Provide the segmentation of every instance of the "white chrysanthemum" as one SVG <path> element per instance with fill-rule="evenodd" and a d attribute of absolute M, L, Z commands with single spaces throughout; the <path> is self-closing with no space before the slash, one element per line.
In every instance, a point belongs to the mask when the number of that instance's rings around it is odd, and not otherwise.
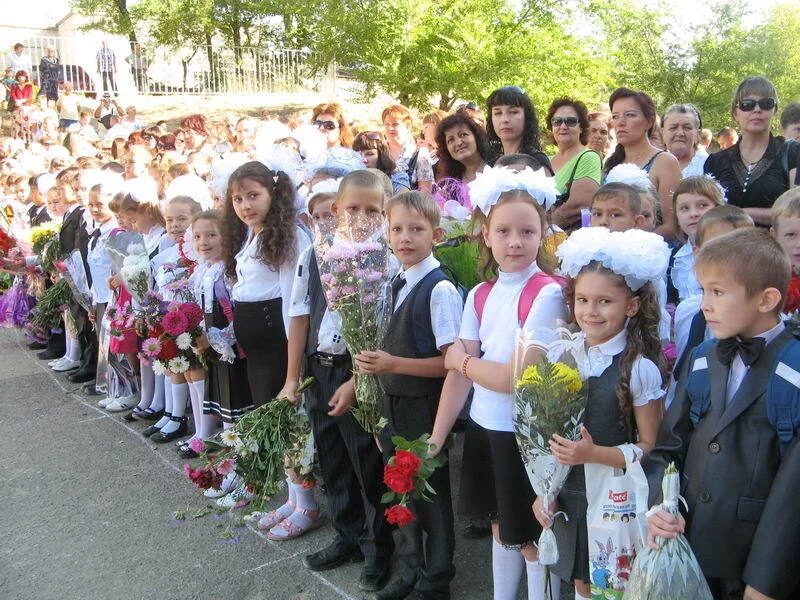
<path fill-rule="evenodd" d="M 224 445 L 230 447 L 242 446 L 242 442 L 237 432 L 233 429 L 228 429 L 223 431 L 220 435 L 221 440 Z"/>
<path fill-rule="evenodd" d="M 592 227 L 580 229 L 572 233 L 556 250 L 556 254 L 561 261 L 561 272 L 571 277 L 577 276 L 581 269 L 593 261 L 597 261 L 610 270 L 624 278 L 628 286 L 635 292 L 648 282 L 654 282 L 664 277 L 669 263 L 670 251 L 665 241 L 659 235 L 637 229 L 633 229 L 623 232 L 611 232 L 606 228 Z"/>
<path fill-rule="evenodd" d="M 483 171 L 476 174 L 476 179 L 469 183 L 469 197 L 474 206 L 487 216 L 502 194 L 512 190 L 524 190 L 547 209 L 555 203 L 558 194 L 555 184 L 555 179 L 546 175 L 543 169 L 534 170 L 528 167 L 521 171 L 515 171 L 502 167 L 486 167 Z"/>
<path fill-rule="evenodd" d="M 152 368 L 153 372 L 157 375 L 162 375 L 162 376 L 166 374 L 166 370 L 165 366 L 163 362 L 159 360 L 152 360 Z"/>
<path fill-rule="evenodd" d="M 647 172 L 632 163 L 621 163 L 610 170 L 605 179 L 605 183 L 623 183 L 645 191 L 651 190 L 653 185 Z"/>
<path fill-rule="evenodd" d="M 180 356 L 170 360 L 168 364 L 168 370 L 173 373 L 179 374 L 184 372 L 188 370 L 190 365 L 189 361 L 184 357 Z"/>
<path fill-rule="evenodd" d="M 191 335 L 187 332 L 180 334 L 176 339 L 176 344 L 180 350 L 187 350 L 191 348 L 192 340 Z"/>

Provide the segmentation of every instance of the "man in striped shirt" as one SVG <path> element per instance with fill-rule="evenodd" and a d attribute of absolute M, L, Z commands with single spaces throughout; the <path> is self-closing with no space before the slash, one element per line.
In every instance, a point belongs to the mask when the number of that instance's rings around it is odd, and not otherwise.
<path fill-rule="evenodd" d="M 116 58 L 114 53 L 108 46 L 106 41 L 102 41 L 102 48 L 98 51 L 96 56 L 97 64 L 97 70 L 101 77 L 104 91 L 109 90 L 109 83 L 111 88 L 115 93 L 118 89 L 114 80 L 114 75 L 116 71 Z"/>

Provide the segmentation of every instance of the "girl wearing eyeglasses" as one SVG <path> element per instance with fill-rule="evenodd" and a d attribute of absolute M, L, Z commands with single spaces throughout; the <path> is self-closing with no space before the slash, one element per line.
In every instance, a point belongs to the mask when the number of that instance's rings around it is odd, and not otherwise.
<path fill-rule="evenodd" d="M 344 117 L 341 105 L 335 102 L 318 104 L 312 111 L 312 124 L 326 138 L 327 142 L 328 148 L 339 147 L 344 147 L 351 148 L 353 141 L 353 134 L 347 122 Z"/>
<path fill-rule="evenodd" d="M 410 185 L 408 174 L 404 171 L 398 170 L 397 165 L 391 157 L 386 139 L 381 132 L 365 131 L 356 135 L 353 144 L 353 150 L 361 154 L 365 167 L 377 169 L 386 174 L 390 179 L 394 194 L 410 190 Z"/>
<path fill-rule="evenodd" d="M 739 126 L 741 134 L 738 142 L 729 148 L 711 155 L 704 165 L 704 172 L 713 175 L 726 190 L 728 203 L 743 208 L 753 219 L 757 225 L 766 227 L 771 224 L 770 209 L 777 197 L 789 189 L 796 176 L 800 157 L 799 145 L 786 143 L 771 134 L 770 127 L 776 113 L 778 96 L 775 88 L 771 82 L 763 77 L 753 76 L 745 79 L 738 87 L 733 98 L 731 114 Z"/>
<path fill-rule="evenodd" d="M 681 179 L 681 172 L 676 158 L 664 150 L 653 145 L 649 137 L 657 123 L 656 107 L 651 97 L 645 93 L 625 88 L 617 88 L 611 95 L 609 102 L 612 115 L 612 120 L 618 143 L 614 151 L 605 163 L 604 175 L 608 174 L 614 166 L 624 163 L 632 163 L 647 172 L 661 200 L 663 212 L 663 224 L 655 230 L 670 241 L 674 237 L 672 213 L 672 193 Z"/>
<path fill-rule="evenodd" d="M 555 208 L 550 213 L 551 222 L 566 231 L 575 230 L 580 224 L 582 208 L 590 208 L 593 196 L 599 187 L 601 176 L 602 164 L 600 156 L 594 151 L 585 147 L 588 140 L 589 126 L 588 111 L 584 103 L 565 97 L 554 101 L 548 110 L 547 124 L 558 150 L 551 160 L 555 175 L 555 183 L 560 196 Z"/>

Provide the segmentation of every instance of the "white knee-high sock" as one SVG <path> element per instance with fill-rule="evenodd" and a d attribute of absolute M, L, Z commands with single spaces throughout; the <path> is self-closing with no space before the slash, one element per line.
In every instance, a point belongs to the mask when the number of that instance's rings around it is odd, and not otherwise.
<path fill-rule="evenodd" d="M 201 435 L 202 425 L 201 421 L 202 417 L 202 396 L 198 396 L 198 391 L 199 391 L 194 382 L 187 382 L 189 392 L 189 396 L 192 409 L 192 414 L 195 431 L 194 437 L 203 439 L 203 436 Z"/>
<path fill-rule="evenodd" d="M 81 357 L 81 350 L 80 345 L 77 339 L 72 337 L 66 336 L 66 356 L 69 360 L 74 361 L 79 361 Z"/>
<path fill-rule="evenodd" d="M 547 598 L 554 600 L 558 600 L 560 596 L 560 588 L 561 580 L 554 572 L 550 571 L 550 596 L 545 595 L 545 577 L 546 571 L 544 566 L 538 561 L 529 561 L 525 559 L 528 584 L 528 600 L 540 600 Z"/>
<path fill-rule="evenodd" d="M 296 509 L 316 511 L 319 507 L 314 494 L 314 488 L 306 488 L 302 485 L 289 482 L 289 485 L 294 489 Z"/>
<path fill-rule="evenodd" d="M 171 382 L 172 394 L 172 409 L 171 413 L 174 418 L 182 417 L 185 415 L 187 398 L 189 393 L 187 383 L 176 384 Z M 162 433 L 170 433 L 177 430 L 181 424 L 177 421 L 171 420 L 161 428 Z"/>
<path fill-rule="evenodd" d="M 154 389 L 152 399 L 148 407 L 154 412 L 158 412 L 164 410 L 165 402 L 165 375 L 155 375 L 154 380 Z"/>
<path fill-rule="evenodd" d="M 142 362 L 140 365 L 141 387 L 140 392 L 140 400 L 137 406 L 141 411 L 149 407 L 154 397 L 155 375 L 151 365 Z"/>
<path fill-rule="evenodd" d="M 172 408 L 172 391 L 170 379 L 166 378 L 164 380 L 164 400 L 165 398 L 164 415 L 155 423 L 155 427 L 160 429 L 169 422 Z"/>
<path fill-rule="evenodd" d="M 216 428 L 218 419 L 217 415 L 211 414 L 205 414 L 203 411 L 203 406 L 205 395 L 205 379 L 191 383 L 197 391 L 198 399 L 198 412 L 199 418 L 195 416 L 195 424 L 200 426 L 196 434 L 200 439 L 207 439 L 211 438 Z"/>
<path fill-rule="evenodd" d="M 497 540 L 493 539 L 492 554 L 492 566 L 493 578 L 494 600 L 516 600 L 519 583 L 525 564 L 524 558 L 519 550 L 509 549 L 500 544 Z"/>

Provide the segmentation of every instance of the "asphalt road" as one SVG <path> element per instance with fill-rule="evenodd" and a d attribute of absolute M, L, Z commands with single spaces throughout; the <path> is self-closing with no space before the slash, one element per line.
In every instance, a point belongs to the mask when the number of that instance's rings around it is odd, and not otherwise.
<path fill-rule="evenodd" d="M 170 443 L 159 447 L 139 435 L 144 424 L 130 424 L 95 407 L 95 399 L 84 397 L 77 386 L 51 370 L 25 347 L 23 336 L 14 330 L 0 330 L 0 474 L 3 492 L 0 503 L 0 600 L 185 600 L 194 599 L 245 600 L 351 600 L 370 598 L 356 587 L 361 565 L 352 564 L 324 573 L 313 573 L 302 567 L 302 556 L 327 544 L 333 533 L 327 525 L 295 541 L 271 542 L 238 525 L 240 518 L 234 513 L 220 514 L 206 510 L 209 504 L 183 474 L 182 463 Z M 492 598 L 490 540 L 465 540 L 459 535 L 464 523 L 457 520 L 456 577 L 452 586 L 452 599 L 479 600 Z M 186 520 L 175 519 L 176 510 L 185 512 Z M 565 588 L 562 598 L 572 597 Z"/>

